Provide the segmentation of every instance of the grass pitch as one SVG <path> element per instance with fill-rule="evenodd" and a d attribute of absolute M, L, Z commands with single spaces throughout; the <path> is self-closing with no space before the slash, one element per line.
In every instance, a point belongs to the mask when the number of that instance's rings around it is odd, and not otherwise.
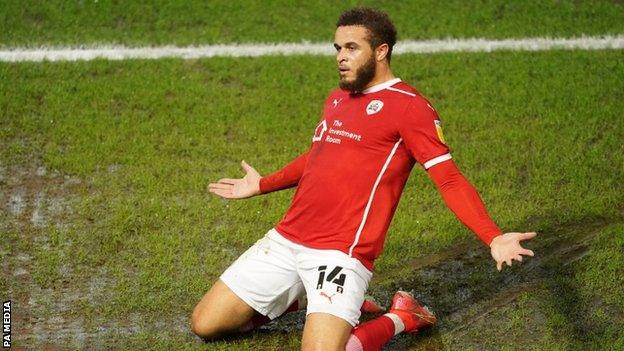
<path fill-rule="evenodd" d="M 226 201 L 206 194 L 206 184 L 221 177 L 240 175 L 239 161 L 244 158 L 263 174 L 277 169 L 307 148 L 326 95 L 337 83 L 331 57 L 268 57 L 252 59 L 166 60 L 150 61 L 0 64 L 0 123 L 0 184 L 3 272 L 0 288 L 14 301 L 14 345 L 19 348 L 154 349 L 298 349 L 302 314 L 298 314 L 245 337 L 204 345 L 191 335 L 187 323 L 192 308 L 225 267 L 280 219 L 289 204 L 292 190 L 241 201 Z M 415 167 L 407 185 L 369 292 L 386 305 L 396 288 L 411 290 L 440 316 L 439 326 L 417 337 L 400 336 L 386 349 L 534 349 L 619 348 L 624 347 L 623 240 L 624 124 L 620 118 L 624 105 L 624 55 L 621 51 L 531 53 L 401 55 L 392 60 L 395 74 L 424 92 L 440 112 L 447 141 L 460 168 L 478 188 L 492 216 L 505 231 L 537 230 L 540 236 L 528 245 L 538 256 L 498 274 L 487 250 L 454 218 L 423 171 Z"/>
<path fill-rule="evenodd" d="M 225 176 L 241 176 L 239 162 L 243 158 L 264 174 L 279 168 L 307 148 L 327 93 L 337 85 L 333 58 L 300 56 L 242 59 L 93 61 L 85 62 L 0 64 L 0 253 L 2 268 L 0 292 L 13 301 L 13 346 L 18 349 L 298 350 L 303 314 L 294 314 L 246 336 L 204 345 L 190 333 L 187 322 L 192 308 L 226 266 L 281 218 L 294 192 L 290 190 L 242 201 L 226 201 L 206 194 L 207 183 Z M 492 216 L 505 231 L 539 231 L 538 238 L 527 244 L 537 256 L 498 274 L 486 248 L 455 219 L 422 169 L 414 168 L 394 219 L 369 292 L 386 306 L 395 289 L 411 290 L 438 314 L 440 325 L 417 336 L 400 336 L 386 350 L 499 350 L 624 349 L 624 142 L 624 53 L 620 51 L 571 52 L 555 51 L 412 55 L 393 57 L 394 73 L 423 92 L 440 112 L 446 137 L 458 166 L 479 190 Z M 99 1 L 27 3 L 8 1 L 0 3 L 0 47 L 118 43 L 130 45 L 195 44 L 240 42 L 331 41 L 337 15 L 352 3 L 311 2 L 294 7 L 287 3 L 227 2 L 134 4 Z M 624 33 L 624 12 L 619 1 L 476 2 L 375 2 L 390 13 L 404 39 L 601 35 Z"/>
<path fill-rule="evenodd" d="M 214 43 L 249 42 L 299 42 L 303 40 L 326 42 L 333 39 L 335 22 L 342 11 L 356 5 L 368 5 L 381 8 L 387 11 L 399 29 L 400 37 L 415 39 L 483 37 L 492 38 L 543 36 L 571 36 L 617 34 L 624 32 L 624 9 L 621 1 L 507 1 L 501 0 L 471 1 L 350 1 L 346 2 L 324 1 L 299 2 L 295 7 L 290 1 L 190 1 L 176 2 L 160 0 L 148 2 L 120 2 L 108 0 L 90 1 L 57 1 L 8 0 L 0 3 L 0 47 L 52 45 L 82 45 L 86 43 L 117 43 L 131 45 L 158 45 L 171 44 L 184 45 Z"/>

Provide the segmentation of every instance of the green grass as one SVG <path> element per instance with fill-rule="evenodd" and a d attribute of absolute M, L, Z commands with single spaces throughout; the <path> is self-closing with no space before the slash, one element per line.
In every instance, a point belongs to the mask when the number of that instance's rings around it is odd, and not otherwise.
<path fill-rule="evenodd" d="M 93 332 L 102 325 L 140 326 L 142 331 L 132 334 L 112 331 L 96 345 L 124 349 L 266 349 L 297 348 L 300 333 L 254 333 L 250 338 L 219 342 L 206 348 L 184 331 L 166 328 L 183 320 L 223 269 L 281 218 L 290 201 L 292 190 L 241 201 L 225 201 L 205 193 L 207 183 L 225 176 L 241 176 L 239 161 L 244 158 L 262 173 L 274 171 L 307 148 L 327 92 L 337 84 L 331 57 L 268 57 L 253 59 L 168 60 L 150 61 L 0 64 L 0 124 L 0 162 L 6 175 L 0 182 L 3 203 L 15 189 L 7 175 L 10 171 L 42 163 L 50 172 L 25 188 L 66 198 L 72 211 L 62 212 L 41 230 L 25 224 L 29 218 L 14 219 L 6 212 L 0 218 L 7 234 L 0 251 L 8 254 L 8 272 L 19 266 L 18 253 L 31 255 L 31 281 L 0 281 L 2 290 L 23 297 L 42 289 L 52 296 L 35 307 L 45 319 L 60 316 L 66 320 L 82 320 L 85 332 Z M 425 56 L 399 55 L 393 62 L 395 73 L 421 90 L 439 110 L 455 161 L 480 191 L 493 217 L 507 231 L 538 230 L 542 235 L 531 245 L 541 256 L 549 253 L 543 243 L 574 238 L 558 228 L 568 225 L 581 232 L 596 217 L 608 223 L 587 240 L 591 253 L 569 267 L 566 262 L 546 261 L 539 268 L 557 272 L 557 278 L 542 274 L 533 280 L 532 290 L 460 334 L 443 328 L 414 346 L 439 343 L 438 348 L 518 347 L 513 342 L 527 337 L 538 349 L 550 349 L 622 345 L 622 260 L 624 156 L 624 125 L 620 119 L 624 104 L 624 53 L 620 51 L 574 52 L 555 51 L 535 53 L 449 54 Z M 384 254 L 377 262 L 377 277 L 389 276 L 409 258 L 440 252 L 465 241 L 475 248 L 477 242 L 446 208 L 424 171 L 414 169 L 389 232 Z M 585 321 L 602 329 L 577 339 L 578 327 L 568 319 L 576 313 L 566 303 L 571 301 L 591 312 Z M 487 254 L 475 269 L 465 268 L 471 284 L 499 279 Z M 53 296 L 66 296 L 68 291 L 78 294 L 64 310 Z M 395 285 L 380 278 L 371 285 L 372 291 L 386 291 Z M 501 324 L 505 335 L 493 334 L 488 326 Z M 424 295 L 434 308 L 444 297 Z M 402 287 L 424 292 L 426 287 L 414 285 Z M 563 300 L 554 299 L 552 291 L 559 292 Z"/>
<path fill-rule="evenodd" d="M 12 1 L 0 2 L 0 47 L 51 45 L 78 45 L 93 43 L 118 43 L 132 45 L 176 44 L 181 45 L 238 42 L 270 42 L 329 41 L 333 39 L 335 21 L 343 10 L 358 4 L 371 4 L 388 12 L 399 30 L 400 38 L 428 39 L 450 37 L 477 37 L 498 38 L 536 36 L 567 36 L 618 34 L 624 33 L 624 9 L 621 1 L 513 1 L 491 0 L 474 2 L 458 1 L 412 1 L 408 2 L 386 1 L 352 1 L 340 3 L 329 1 L 301 2 L 294 7 L 290 1 L 236 1 L 177 2 L 165 1 L 138 2 L 96 1 Z"/>
<path fill-rule="evenodd" d="M 624 348 L 624 336 L 622 332 L 624 322 L 622 313 L 624 306 L 621 286 L 624 282 L 621 266 L 624 262 L 623 237 L 624 226 L 621 220 L 619 224 L 607 225 L 589 241 L 589 251 L 587 256 L 573 263 L 559 262 L 555 259 L 543 267 L 550 276 L 533 284 L 530 289 L 520 294 L 518 298 L 510 303 L 500 306 L 485 318 L 474 318 L 474 325 L 459 331 L 442 335 L 434 335 L 434 339 L 452 349 L 496 349 L 513 350 L 520 349 L 543 350 L 568 350 L 572 349 L 609 350 L 618 350 Z"/>

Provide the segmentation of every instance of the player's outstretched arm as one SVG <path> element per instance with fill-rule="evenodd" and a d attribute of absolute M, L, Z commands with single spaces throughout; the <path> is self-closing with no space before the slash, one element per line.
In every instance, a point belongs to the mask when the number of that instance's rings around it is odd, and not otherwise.
<path fill-rule="evenodd" d="M 280 170 L 263 177 L 260 180 L 259 187 L 262 194 L 285 189 L 297 186 L 302 176 L 307 162 L 309 151 L 308 151 L 300 155 Z"/>
<path fill-rule="evenodd" d="M 241 161 L 241 165 L 246 174 L 242 179 L 223 178 L 215 183 L 210 183 L 208 186 L 208 191 L 226 199 L 239 199 L 248 198 L 260 194 L 260 182 L 261 176 L 257 171 L 243 160 Z"/>
<path fill-rule="evenodd" d="M 503 234 L 488 214 L 482 201 L 476 190 L 460 172 L 452 160 L 447 160 L 429 168 L 428 173 L 438 188 L 447 206 L 452 210 L 459 220 L 475 233 L 484 243 L 490 247 L 492 256 L 496 262 L 498 271 L 502 270 L 503 262 L 510 266 L 513 260 L 522 262 L 522 255 L 534 256 L 533 251 L 522 248 L 519 241 L 530 239 L 536 236 L 536 233 L 507 233 Z"/>
<path fill-rule="evenodd" d="M 279 190 L 290 188 L 296 186 L 301 178 L 308 158 L 308 151 L 300 155 L 280 170 L 263 177 L 252 167 L 243 160 L 241 165 L 247 175 L 240 179 L 223 178 L 216 183 L 210 183 L 208 187 L 209 191 L 224 198 L 231 199 L 239 199 L 246 198 Z"/>

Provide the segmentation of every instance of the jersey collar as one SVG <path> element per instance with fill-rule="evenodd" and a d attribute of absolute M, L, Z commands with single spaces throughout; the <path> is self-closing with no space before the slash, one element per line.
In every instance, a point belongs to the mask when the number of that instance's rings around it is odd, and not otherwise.
<path fill-rule="evenodd" d="M 366 94 L 380 91 L 385 89 L 401 81 L 401 79 L 399 78 L 394 78 L 396 79 L 389 80 L 385 82 L 372 86 L 362 91 L 362 94 Z"/>

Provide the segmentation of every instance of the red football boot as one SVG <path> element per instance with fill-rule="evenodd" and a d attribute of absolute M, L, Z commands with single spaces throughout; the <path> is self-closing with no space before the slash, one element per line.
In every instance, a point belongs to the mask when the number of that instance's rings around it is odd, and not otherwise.
<path fill-rule="evenodd" d="M 404 333 L 415 333 L 420 329 L 434 325 L 437 321 L 437 320 L 433 313 L 425 306 L 421 306 L 417 300 L 409 293 L 402 291 L 398 291 L 394 296 L 392 300 L 392 304 L 388 312 L 398 315 L 405 327 Z"/>

